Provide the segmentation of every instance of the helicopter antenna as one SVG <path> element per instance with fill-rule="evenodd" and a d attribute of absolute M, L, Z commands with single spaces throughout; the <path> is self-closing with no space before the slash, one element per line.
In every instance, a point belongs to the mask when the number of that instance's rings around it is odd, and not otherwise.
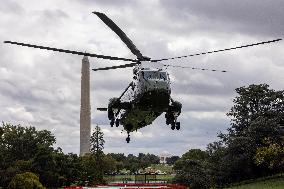
<path fill-rule="evenodd" d="M 178 66 L 172 65 L 164 64 L 162 65 L 167 67 L 165 68 L 170 67 L 183 68 L 195 70 L 209 71 L 218 72 L 223 72 L 224 73 L 229 71 L 223 70 L 212 69 L 202 68 L 194 67 L 182 66 Z"/>
<path fill-rule="evenodd" d="M 233 50 L 249 47 L 261 45 L 271 43 L 277 42 L 283 40 L 281 39 L 276 39 L 274 40 L 264 41 L 262 42 L 254 43 L 246 45 L 238 46 L 230 48 L 222 49 L 218 50 L 210 51 L 199 53 L 187 55 L 175 57 L 159 59 L 153 60 L 149 60 L 152 62 L 157 62 L 169 60 L 184 58 L 190 57 L 203 55 L 215 53 L 220 52 Z"/>

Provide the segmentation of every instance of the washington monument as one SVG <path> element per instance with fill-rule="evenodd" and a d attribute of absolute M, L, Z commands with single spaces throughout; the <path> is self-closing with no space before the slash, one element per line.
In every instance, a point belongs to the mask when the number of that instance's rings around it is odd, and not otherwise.
<path fill-rule="evenodd" d="M 90 153 L 90 137 L 91 127 L 90 129 L 91 123 L 91 116 L 90 95 L 90 68 L 89 61 L 87 56 L 85 56 L 82 60 L 81 82 L 81 99 L 80 120 L 80 156 L 82 156 L 87 153 Z"/>

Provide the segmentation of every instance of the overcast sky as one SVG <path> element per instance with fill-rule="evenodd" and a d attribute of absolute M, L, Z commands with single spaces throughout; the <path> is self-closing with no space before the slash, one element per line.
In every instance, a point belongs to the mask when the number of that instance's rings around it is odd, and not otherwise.
<path fill-rule="evenodd" d="M 144 55 L 157 59 L 231 47 L 279 38 L 283 38 L 284 24 L 284 0 L 241 0 L 237 1 L 217 0 L 203 1 L 197 0 L 61 0 L 0 0 L 0 41 L 8 40 L 108 55 L 130 58 L 135 58 L 115 34 L 94 15 L 92 11 L 102 12 L 109 16 L 130 38 Z M 173 131 L 165 123 L 164 113 L 151 125 L 131 134 L 131 143 L 125 144 L 126 132 L 121 133 L 122 128 L 110 128 L 106 112 L 97 112 L 96 107 L 107 107 L 109 98 L 118 97 L 132 79 L 132 69 L 91 72 L 92 129 L 97 123 L 103 129 L 105 140 L 105 152 L 125 153 L 125 154 L 141 152 L 159 154 L 165 151 L 179 156 L 192 148 L 200 148 L 205 149 L 207 144 L 216 140 L 217 132 L 225 132 L 230 125 L 230 119 L 225 115 L 233 105 L 232 99 L 236 96 L 235 88 L 252 84 L 268 83 L 274 90 L 283 90 L 284 72 L 284 42 L 281 42 L 227 52 L 222 52 L 209 55 L 163 62 L 167 64 L 228 70 L 228 73 L 223 73 L 174 68 L 168 68 L 172 84 L 172 97 L 184 104 L 179 120 L 182 126 L 180 131 Z M 0 121 L 27 126 L 31 125 L 37 128 L 50 130 L 57 138 L 56 146 L 60 146 L 64 152 L 79 153 L 80 78 L 82 56 L 73 55 L 0 43 Z M 125 62 L 89 58 L 91 68 L 122 64 Z"/>

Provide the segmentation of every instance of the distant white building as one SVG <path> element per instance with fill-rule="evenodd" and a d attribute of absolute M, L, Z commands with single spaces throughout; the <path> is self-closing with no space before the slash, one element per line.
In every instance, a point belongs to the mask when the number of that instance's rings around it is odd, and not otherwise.
<path fill-rule="evenodd" d="M 166 158 L 168 158 L 172 156 L 169 152 L 165 151 L 163 152 L 159 155 L 161 165 L 162 164 L 166 164 Z"/>

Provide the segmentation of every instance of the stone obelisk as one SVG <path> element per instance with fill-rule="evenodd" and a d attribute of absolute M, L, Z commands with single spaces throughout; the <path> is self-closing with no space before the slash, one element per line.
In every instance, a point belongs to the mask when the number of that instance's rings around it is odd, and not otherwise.
<path fill-rule="evenodd" d="M 90 142 L 91 122 L 91 116 L 90 95 L 90 68 L 89 61 L 87 56 L 84 56 L 82 60 L 81 81 L 81 99 L 80 120 L 80 156 L 82 156 L 86 154 L 86 153 L 90 153 Z"/>

